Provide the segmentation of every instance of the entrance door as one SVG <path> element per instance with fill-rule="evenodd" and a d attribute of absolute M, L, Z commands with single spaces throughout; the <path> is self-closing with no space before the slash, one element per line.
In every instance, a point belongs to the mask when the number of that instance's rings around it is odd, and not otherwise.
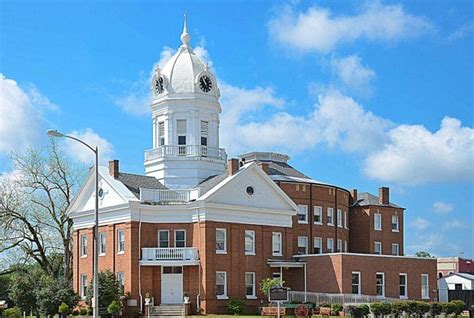
<path fill-rule="evenodd" d="M 182 275 L 183 267 L 176 267 L 166 266 L 162 267 L 161 284 L 161 304 L 183 304 L 183 273 Z"/>

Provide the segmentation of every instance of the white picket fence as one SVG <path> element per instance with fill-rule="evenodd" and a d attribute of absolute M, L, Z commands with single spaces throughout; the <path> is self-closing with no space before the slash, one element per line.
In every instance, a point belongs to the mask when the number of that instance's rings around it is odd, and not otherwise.
<path fill-rule="evenodd" d="M 351 304 L 368 304 L 374 302 L 390 302 L 399 301 L 400 299 L 396 298 L 392 298 L 376 296 L 367 295 L 347 294 L 336 294 L 324 293 L 306 292 L 306 301 L 311 302 L 317 304 L 317 305 L 321 303 L 338 304 L 346 305 Z M 301 291 L 289 291 L 289 301 L 298 301 L 305 302 L 305 292 Z"/>

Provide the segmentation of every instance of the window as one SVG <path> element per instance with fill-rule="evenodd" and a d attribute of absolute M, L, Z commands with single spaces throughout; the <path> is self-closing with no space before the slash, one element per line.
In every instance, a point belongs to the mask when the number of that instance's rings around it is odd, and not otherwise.
<path fill-rule="evenodd" d="M 175 247 L 186 247 L 186 231 L 184 230 L 175 230 L 174 233 Z"/>
<path fill-rule="evenodd" d="M 122 229 L 117 231 L 117 242 L 118 246 L 117 247 L 118 253 L 124 253 L 125 249 L 125 231 Z"/>
<path fill-rule="evenodd" d="M 220 228 L 216 228 L 216 253 L 225 254 L 226 252 L 226 229 Z"/>
<path fill-rule="evenodd" d="M 83 274 L 81 274 L 80 281 L 80 294 L 81 298 L 85 298 L 87 294 L 87 275 Z"/>
<path fill-rule="evenodd" d="M 170 247 L 169 236 L 169 231 L 167 230 L 159 230 L 158 233 L 158 241 L 159 239 L 158 246 L 161 248 L 168 248 Z"/>
<path fill-rule="evenodd" d="M 399 232 L 399 217 L 396 215 L 392 215 L 392 232 Z"/>
<path fill-rule="evenodd" d="M 178 148 L 178 155 L 186 155 L 186 149 L 185 144 L 186 146 L 186 133 L 187 129 L 186 124 L 186 120 L 177 120 L 177 128 Z"/>
<path fill-rule="evenodd" d="M 400 298 L 407 298 L 407 274 L 405 273 L 400 273 L 399 276 L 399 290 Z"/>
<path fill-rule="evenodd" d="M 315 237 L 314 240 L 314 254 L 322 254 L 322 238 L 318 237 Z"/>
<path fill-rule="evenodd" d="M 382 253 L 382 243 L 380 242 L 374 242 L 374 254 L 376 254 L 381 255 Z"/>
<path fill-rule="evenodd" d="M 165 144 L 165 133 L 164 122 L 159 122 L 158 125 L 158 146 L 164 146 Z"/>
<path fill-rule="evenodd" d="M 422 274 L 421 277 L 421 298 L 424 299 L 429 299 L 429 275 L 427 274 Z"/>
<path fill-rule="evenodd" d="M 123 291 L 123 290 L 125 283 L 125 279 L 124 272 L 117 272 L 116 274 L 117 280 L 119 284 L 122 289 L 122 293 Z"/>
<path fill-rule="evenodd" d="M 245 254 L 248 255 L 255 255 L 255 232 L 250 230 L 246 230 L 245 233 Z"/>
<path fill-rule="evenodd" d="M 279 232 L 273 232 L 272 235 L 272 255 L 275 256 L 282 256 L 282 234 Z"/>
<path fill-rule="evenodd" d="M 208 122 L 206 121 L 201 121 L 201 145 L 203 146 L 207 146 L 208 144 Z"/>
<path fill-rule="evenodd" d="M 298 205 L 299 209 L 298 214 L 298 223 L 308 223 L 308 209 L 307 205 Z"/>
<path fill-rule="evenodd" d="M 376 295 L 384 297 L 385 293 L 385 290 L 384 273 L 376 273 Z"/>
<path fill-rule="evenodd" d="M 332 238 L 328 238 L 327 241 L 327 252 L 329 253 L 333 253 L 334 251 L 334 240 Z"/>
<path fill-rule="evenodd" d="M 392 243 L 392 255 L 396 255 L 395 256 L 399 255 L 399 244 L 397 243 Z"/>
<path fill-rule="evenodd" d="M 106 251 L 106 233 L 104 232 L 100 232 L 99 235 L 99 240 L 100 244 L 99 253 L 101 255 L 105 255 Z"/>
<path fill-rule="evenodd" d="M 337 239 L 337 244 L 336 249 L 337 247 L 337 252 L 341 252 L 342 250 L 342 241 L 341 239 Z"/>
<path fill-rule="evenodd" d="M 333 208 L 328 208 L 327 211 L 327 224 L 330 225 L 334 225 L 333 214 L 333 210 L 334 212 Z"/>
<path fill-rule="evenodd" d="M 245 275 L 245 284 L 246 298 L 254 298 L 256 297 L 255 290 L 255 273 L 251 272 L 246 272 Z"/>
<path fill-rule="evenodd" d="M 273 272 L 272 275 L 272 279 L 279 280 L 281 280 L 281 273 L 279 272 Z"/>
<path fill-rule="evenodd" d="M 81 255 L 82 257 L 86 257 L 88 252 L 88 239 L 87 235 L 83 234 L 85 235 L 81 235 Z"/>
<path fill-rule="evenodd" d="M 298 254 L 307 254 L 307 245 L 308 247 L 307 241 L 307 237 L 303 236 L 298 236 Z"/>
<path fill-rule="evenodd" d="M 344 239 L 344 252 L 348 252 L 347 243 L 346 239 L 345 241 Z"/>
<path fill-rule="evenodd" d="M 218 299 L 227 299 L 227 285 L 226 272 L 216 272 L 216 295 Z"/>
<path fill-rule="evenodd" d="M 348 228 L 347 223 L 347 212 L 345 211 L 343 211 L 343 224 L 344 228 L 348 229 L 346 228 Z"/>
<path fill-rule="evenodd" d="M 315 206 L 314 209 L 314 224 L 322 224 L 322 207 L 320 206 Z"/>
<path fill-rule="evenodd" d="M 382 215 L 379 213 L 375 213 L 374 216 L 374 230 L 378 230 L 381 231 L 382 229 Z"/>
<path fill-rule="evenodd" d="M 342 216 L 342 212 L 339 208 L 337 211 L 337 225 L 338 227 L 342 227 L 343 225 Z"/>
<path fill-rule="evenodd" d="M 360 272 L 352 272 L 352 294 L 361 294 L 361 287 Z"/>

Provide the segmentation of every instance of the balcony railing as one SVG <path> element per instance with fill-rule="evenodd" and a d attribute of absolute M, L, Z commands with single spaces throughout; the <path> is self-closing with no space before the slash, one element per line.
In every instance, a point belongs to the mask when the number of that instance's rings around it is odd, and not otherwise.
<path fill-rule="evenodd" d="M 165 261 L 198 261 L 198 255 L 197 248 L 193 247 L 185 247 L 183 248 L 142 248 L 142 262 Z"/>
<path fill-rule="evenodd" d="M 198 188 L 177 190 L 165 189 L 152 189 L 140 188 L 140 200 L 142 203 L 157 204 L 177 204 L 189 202 L 195 200 L 199 197 L 200 193 L 200 189 Z"/>
<path fill-rule="evenodd" d="M 224 160 L 227 160 L 227 154 L 223 148 L 217 148 L 199 145 L 166 145 L 151 149 L 145 151 L 145 161 L 171 157 L 205 157 Z"/>

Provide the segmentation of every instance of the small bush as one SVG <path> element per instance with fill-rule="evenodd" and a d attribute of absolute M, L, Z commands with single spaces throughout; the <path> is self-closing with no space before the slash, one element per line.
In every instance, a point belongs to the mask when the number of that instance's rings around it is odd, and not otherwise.
<path fill-rule="evenodd" d="M 66 303 L 62 302 L 60 306 L 58 308 L 58 313 L 63 314 L 63 315 L 68 313 L 69 311 L 69 307 Z"/>
<path fill-rule="evenodd" d="M 362 316 L 366 316 L 370 313 L 370 309 L 368 305 L 366 304 L 362 304 L 358 306 L 359 311 L 360 309 L 360 313 Z"/>
<path fill-rule="evenodd" d="M 429 312 L 431 307 L 429 302 L 419 301 L 417 303 L 417 312 L 419 315 L 423 315 Z"/>
<path fill-rule="evenodd" d="M 84 315 L 83 316 L 88 314 L 88 309 L 86 308 L 81 308 L 80 311 L 80 315 Z"/>
<path fill-rule="evenodd" d="M 408 310 L 408 302 L 404 301 L 397 301 L 392 303 L 392 310 L 394 314 L 398 316 L 402 314 L 403 312 L 407 312 Z"/>
<path fill-rule="evenodd" d="M 408 314 L 413 315 L 417 314 L 418 312 L 418 306 L 417 301 L 408 301 L 407 304 L 407 310 L 406 310 Z"/>
<path fill-rule="evenodd" d="M 116 300 L 115 300 L 111 302 L 107 308 L 107 311 L 108 313 L 113 315 L 119 313 L 119 312 L 121 308 L 120 302 Z"/>
<path fill-rule="evenodd" d="M 299 304 L 301 305 L 297 305 L 295 309 L 295 316 L 300 317 L 307 317 L 309 313 L 309 310 L 307 306 L 303 304 Z"/>
<path fill-rule="evenodd" d="M 432 317 L 435 317 L 436 315 L 440 315 L 442 311 L 442 305 L 438 302 L 432 302 L 430 308 L 430 313 Z"/>
<path fill-rule="evenodd" d="M 349 314 L 354 317 L 357 318 L 361 317 L 361 311 L 359 307 L 354 305 L 349 305 L 347 309 L 348 309 Z"/>
<path fill-rule="evenodd" d="M 331 314 L 335 316 L 338 316 L 340 311 L 344 310 L 343 309 L 343 306 L 340 304 L 332 304 L 331 307 Z"/>
<path fill-rule="evenodd" d="M 321 302 L 319 306 L 321 307 L 330 308 L 331 308 L 331 304 L 330 304 L 326 302 Z"/>
<path fill-rule="evenodd" d="M 10 318 L 21 318 L 22 316 L 21 310 L 20 308 L 15 306 L 15 307 L 4 310 L 4 313 L 5 317 Z"/>
<path fill-rule="evenodd" d="M 372 313 L 376 316 L 382 314 L 382 307 L 381 302 L 370 303 L 370 309 Z"/>
<path fill-rule="evenodd" d="M 75 308 L 72 312 L 73 317 L 74 316 L 78 316 L 80 313 L 80 311 L 76 309 Z"/>
<path fill-rule="evenodd" d="M 392 308 L 391 303 L 387 302 L 382 302 L 380 305 L 381 313 L 384 315 L 388 315 L 392 313 Z"/>
<path fill-rule="evenodd" d="M 465 304 L 462 300 L 452 300 L 450 303 L 452 304 L 453 312 L 454 313 L 457 315 L 460 315 L 465 308 L 466 305 Z"/>
<path fill-rule="evenodd" d="M 246 305 L 244 300 L 238 299 L 232 299 L 231 301 L 230 299 L 228 306 L 228 310 L 231 314 L 236 315 L 243 315 L 245 308 Z"/>

